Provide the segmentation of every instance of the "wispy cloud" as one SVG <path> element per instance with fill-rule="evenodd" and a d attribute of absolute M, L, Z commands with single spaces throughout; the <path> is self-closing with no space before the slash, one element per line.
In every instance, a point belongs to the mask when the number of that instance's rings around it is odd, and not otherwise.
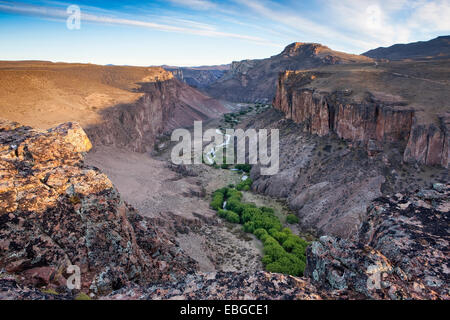
<path fill-rule="evenodd" d="M 88 22 L 104 24 L 123 25 L 147 28 L 167 32 L 172 32 L 209 37 L 232 38 L 251 42 L 257 44 L 269 46 L 274 46 L 278 47 L 279 45 L 263 38 L 237 33 L 225 32 L 217 30 L 213 27 L 191 21 L 185 21 L 178 19 L 179 25 L 180 23 L 184 26 L 177 25 L 165 24 L 141 20 L 121 18 L 114 16 L 99 15 L 87 12 L 82 9 L 81 18 L 82 22 Z M 30 5 L 21 3 L 0 1 L 0 11 L 19 14 L 31 15 L 46 18 L 68 18 L 66 10 L 54 7 Z"/>
<path fill-rule="evenodd" d="M 170 0 L 168 1 L 172 3 L 181 6 L 186 7 L 197 10 L 208 10 L 213 9 L 218 7 L 219 6 L 215 3 L 211 1 L 205 0 Z"/>
<path fill-rule="evenodd" d="M 322 40 L 334 39 L 332 40 L 344 44 L 351 44 L 352 46 L 363 47 L 372 47 L 374 43 L 359 39 L 345 33 L 341 33 L 337 30 L 326 25 L 328 24 L 316 22 L 305 17 L 305 15 L 300 12 L 296 12 L 293 8 L 281 5 L 271 1 L 249 0 L 233 0 L 236 2 L 247 7 L 257 14 L 266 19 L 274 21 L 282 26 L 288 27 L 291 33 L 304 37 L 306 35 L 310 38 L 319 39 L 315 42 Z"/>

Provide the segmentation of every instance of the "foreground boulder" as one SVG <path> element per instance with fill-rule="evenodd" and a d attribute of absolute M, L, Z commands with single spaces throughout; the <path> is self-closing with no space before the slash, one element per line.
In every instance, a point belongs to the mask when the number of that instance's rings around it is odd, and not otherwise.
<path fill-rule="evenodd" d="M 449 231 L 450 185 L 434 184 L 434 190 L 422 190 L 411 195 L 397 194 L 395 196 L 378 198 L 368 209 L 368 216 L 357 235 L 352 240 L 347 240 L 324 236 L 312 244 L 307 253 L 307 267 L 305 272 L 319 288 L 327 291 L 332 295 L 342 298 L 402 299 L 449 299 L 450 295 L 448 286 L 449 272 L 449 248 L 450 240 Z"/>
<path fill-rule="evenodd" d="M 65 290 L 67 280 L 71 274 L 67 267 L 74 265 L 81 269 L 81 290 L 99 294 L 115 290 L 131 282 L 141 283 L 172 280 L 187 270 L 195 269 L 195 263 L 183 253 L 176 243 L 155 227 L 151 220 L 142 217 L 131 207 L 124 203 L 109 179 L 97 169 L 85 166 L 83 162 L 83 153 L 88 151 L 92 146 L 83 129 L 76 123 L 67 123 L 46 131 L 39 131 L 0 119 L 0 268 L 11 274 L 18 275 L 27 285 L 52 287 Z"/>

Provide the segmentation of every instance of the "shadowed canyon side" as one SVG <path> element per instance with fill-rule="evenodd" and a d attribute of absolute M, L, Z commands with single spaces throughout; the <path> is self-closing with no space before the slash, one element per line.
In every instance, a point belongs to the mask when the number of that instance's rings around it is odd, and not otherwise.
<path fill-rule="evenodd" d="M 371 58 L 334 51 L 327 47 L 320 44 L 310 43 L 303 43 L 297 42 L 286 47 L 283 52 L 279 54 L 266 59 L 256 60 L 245 60 L 237 62 L 233 62 L 230 70 L 225 73 L 219 80 L 201 89 L 214 98 L 237 102 L 269 102 L 274 98 L 276 90 L 276 84 L 279 72 L 287 70 L 306 69 L 327 65 L 370 62 Z"/>
<path fill-rule="evenodd" d="M 135 103 L 118 105 L 101 111 L 103 121 L 99 124 L 88 126 L 86 130 L 94 145 L 105 145 L 123 148 L 138 152 L 151 151 L 158 135 L 171 132 L 175 129 L 193 126 L 194 121 L 203 121 L 215 118 L 227 112 L 226 108 L 218 101 L 208 97 L 189 86 L 175 79 L 142 84 L 139 90 L 144 95 Z"/>
<path fill-rule="evenodd" d="M 218 66 L 189 67 L 161 66 L 166 70 L 172 72 L 176 78 L 185 83 L 195 88 L 203 88 L 209 86 L 217 81 L 230 69 L 230 65 L 220 65 Z"/>
<path fill-rule="evenodd" d="M 406 78 L 399 80 L 400 76 L 394 74 L 387 63 L 375 67 L 333 68 L 323 68 L 317 71 L 287 71 L 280 74 L 274 106 L 295 122 L 303 124 L 306 132 L 323 136 L 333 133 L 343 139 L 366 146 L 369 153 L 379 152 L 390 143 L 397 143 L 403 145 L 404 152 L 403 161 L 431 165 L 439 165 L 448 168 L 449 156 L 449 140 L 450 116 L 448 103 L 450 96 L 446 81 L 429 85 L 426 91 L 419 100 L 413 93 L 422 88 L 427 79 L 416 79 Z M 434 106 L 430 106 L 425 96 L 434 98 Z M 383 87 L 383 81 L 387 81 L 389 77 L 392 78 L 390 86 Z M 441 66 L 449 70 L 448 61 Z M 404 92 L 405 88 L 411 90 L 409 94 Z M 428 68 L 427 62 L 420 67 Z M 358 84 L 358 77 L 362 82 Z"/>
<path fill-rule="evenodd" d="M 217 117 L 228 111 L 221 103 L 204 95 L 195 89 L 175 79 L 172 74 L 159 67 L 144 68 L 140 67 L 104 66 L 85 64 L 54 63 L 39 61 L 28 61 L 8 62 L 0 62 L 0 109 L 2 117 L 38 128 L 48 128 L 67 121 L 77 121 L 85 128 L 94 145 L 105 144 L 140 152 L 151 150 L 157 136 L 180 127 L 192 126 L 195 120 L 205 120 Z"/>

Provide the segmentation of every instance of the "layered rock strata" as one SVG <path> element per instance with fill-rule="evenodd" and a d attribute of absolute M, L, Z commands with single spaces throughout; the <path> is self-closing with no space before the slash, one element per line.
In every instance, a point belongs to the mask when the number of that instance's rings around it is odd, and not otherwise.
<path fill-rule="evenodd" d="M 376 99 L 369 93 L 363 102 L 355 102 L 348 96 L 352 94 L 351 90 L 337 91 L 330 93 L 310 88 L 303 87 L 319 75 L 313 72 L 287 71 L 280 74 L 274 106 L 295 122 L 303 124 L 304 131 L 322 136 L 334 133 L 339 137 L 368 147 L 369 152 L 381 151 L 386 143 L 400 143 L 404 147 L 404 162 L 415 162 L 428 165 L 439 165 L 448 168 L 449 152 L 449 141 L 450 113 L 438 116 L 438 123 L 421 123 L 416 116 L 416 110 L 407 107 L 402 103 L 383 102 Z"/>

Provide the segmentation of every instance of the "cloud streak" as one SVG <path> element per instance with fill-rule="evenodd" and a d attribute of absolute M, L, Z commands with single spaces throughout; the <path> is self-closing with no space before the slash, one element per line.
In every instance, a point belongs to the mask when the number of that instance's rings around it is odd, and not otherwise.
<path fill-rule="evenodd" d="M 194 35 L 207 37 L 230 38 L 246 41 L 261 45 L 280 47 L 279 45 L 260 37 L 251 36 L 243 34 L 218 31 L 214 27 L 202 25 L 191 21 L 184 21 L 184 24 L 190 26 L 178 26 L 133 19 L 128 19 L 111 16 L 99 15 L 85 12 L 85 10 L 82 10 L 81 17 L 82 22 L 88 22 L 104 24 L 133 26 L 138 27 L 147 28 L 164 32 L 170 32 Z M 12 3 L 0 2 L 0 11 L 11 13 L 35 16 L 45 18 L 56 18 L 65 19 L 69 16 L 66 10 L 54 7 L 49 7 L 30 5 L 19 3 Z M 180 18 L 177 22 L 183 22 Z"/>

